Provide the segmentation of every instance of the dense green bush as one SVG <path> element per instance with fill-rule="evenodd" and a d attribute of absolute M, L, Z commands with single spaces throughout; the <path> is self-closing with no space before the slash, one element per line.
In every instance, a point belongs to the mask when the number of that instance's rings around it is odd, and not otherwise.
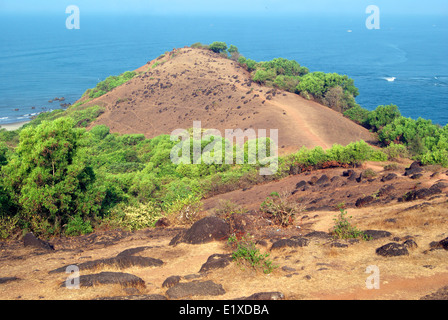
<path fill-rule="evenodd" d="M 222 42 L 214 42 L 207 47 L 212 51 L 216 53 L 220 53 L 226 51 L 227 49 L 228 48 L 226 43 Z"/>
<path fill-rule="evenodd" d="M 91 167 L 87 166 L 84 161 L 84 148 L 87 136 L 85 130 L 73 128 L 74 124 L 73 120 L 68 118 L 62 118 L 51 122 L 44 121 L 38 126 L 25 128 L 20 133 L 20 142 L 7 165 L 1 167 L 1 178 L 4 188 L 8 193 L 12 203 L 18 210 L 23 226 L 37 233 L 56 234 L 61 232 L 72 216 L 76 215 L 84 219 L 92 218 L 98 213 L 102 200 L 102 190 L 92 188 L 96 177 Z"/>
<path fill-rule="evenodd" d="M 101 96 L 115 88 L 123 84 L 136 76 L 136 72 L 132 71 L 127 71 L 117 76 L 108 76 L 105 80 L 98 83 L 95 88 L 86 90 L 85 96 L 86 95 L 91 98 L 96 98 Z"/>

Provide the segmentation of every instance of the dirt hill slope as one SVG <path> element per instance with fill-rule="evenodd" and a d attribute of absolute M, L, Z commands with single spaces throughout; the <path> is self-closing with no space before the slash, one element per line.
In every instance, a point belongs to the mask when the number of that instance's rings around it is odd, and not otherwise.
<path fill-rule="evenodd" d="M 106 111 L 92 125 L 104 124 L 110 127 L 112 132 L 127 133 L 142 133 L 149 138 L 163 134 L 169 134 L 176 129 L 187 129 L 193 127 L 193 121 L 201 121 L 201 127 L 217 129 L 224 135 L 225 129 L 267 129 L 268 136 L 271 129 L 279 129 L 279 146 L 285 151 L 294 150 L 303 146 L 310 147 L 321 146 L 326 148 L 337 142 L 343 145 L 362 139 L 369 142 L 373 138 L 368 131 L 345 118 L 339 113 L 317 103 L 306 100 L 297 95 L 262 86 L 251 81 L 250 73 L 231 60 L 224 58 L 208 50 L 182 48 L 171 52 L 163 57 L 152 61 L 136 70 L 141 74 L 125 84 L 98 98 L 91 101 L 86 105 L 101 105 L 106 107 Z"/>

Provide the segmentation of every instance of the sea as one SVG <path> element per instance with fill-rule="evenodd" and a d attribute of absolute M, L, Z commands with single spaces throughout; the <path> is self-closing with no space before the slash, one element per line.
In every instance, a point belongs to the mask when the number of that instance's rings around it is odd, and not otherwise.
<path fill-rule="evenodd" d="M 442 15 L 381 15 L 379 29 L 371 29 L 366 26 L 367 15 L 363 13 L 347 15 L 294 14 L 286 15 L 203 15 L 89 14 L 80 14 L 79 29 L 67 29 L 66 22 L 68 15 L 64 12 L 57 14 L 4 14 L 0 13 L 0 125 L 25 121 L 42 112 L 63 108 L 60 103 L 74 103 L 84 92 L 109 76 L 135 69 L 166 52 L 198 42 L 208 44 L 214 41 L 221 41 L 237 46 L 242 55 L 257 61 L 266 61 L 278 57 L 293 59 L 311 71 L 334 72 L 347 75 L 355 81 L 360 93 L 356 100 L 362 107 L 372 110 L 379 105 L 394 104 L 398 106 L 403 116 L 415 119 L 421 117 L 443 126 L 448 123 L 448 18 Z M 63 97 L 64 101 L 54 100 Z"/>

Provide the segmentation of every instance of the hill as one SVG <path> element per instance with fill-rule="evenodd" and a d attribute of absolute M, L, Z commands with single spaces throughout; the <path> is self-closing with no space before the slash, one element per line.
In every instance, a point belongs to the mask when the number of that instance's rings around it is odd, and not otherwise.
<path fill-rule="evenodd" d="M 201 121 L 202 128 L 218 129 L 224 135 L 224 129 L 268 129 L 279 129 L 279 146 L 286 151 L 294 151 L 303 146 L 311 148 L 318 146 L 328 148 L 337 143 L 343 145 L 359 140 L 372 141 L 373 138 L 369 131 L 346 118 L 341 114 L 315 102 L 307 100 L 295 94 L 260 85 L 252 81 L 250 73 L 235 62 L 209 50 L 186 48 L 181 48 L 166 54 L 135 70 L 138 75 L 124 84 L 101 96 L 86 103 L 86 106 L 100 105 L 107 109 L 90 127 L 101 124 L 109 126 L 111 131 L 123 134 L 142 133 L 148 138 L 170 133 L 176 129 L 187 129 L 193 127 L 193 121 Z"/>

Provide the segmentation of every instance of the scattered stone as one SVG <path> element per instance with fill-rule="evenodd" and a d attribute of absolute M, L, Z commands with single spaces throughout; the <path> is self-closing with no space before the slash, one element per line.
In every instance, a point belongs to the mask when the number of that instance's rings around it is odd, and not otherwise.
<path fill-rule="evenodd" d="M 117 255 L 117 257 L 126 256 L 130 256 L 142 251 L 146 250 L 153 247 L 149 246 L 141 246 L 143 247 L 139 247 L 127 249 L 121 252 Z"/>
<path fill-rule="evenodd" d="M 404 201 L 408 202 L 409 201 L 413 201 L 419 199 L 424 199 L 428 197 L 434 195 L 439 194 L 443 191 L 437 186 L 433 186 L 429 188 L 423 188 L 418 190 L 414 190 L 410 191 L 403 196 L 403 197 L 398 200 L 400 201 Z"/>
<path fill-rule="evenodd" d="M 416 162 L 418 161 L 414 162 L 413 162 L 410 167 L 405 169 L 404 177 L 405 176 L 411 176 L 415 174 L 417 174 L 423 172 L 423 170 L 421 167 L 421 166 L 420 162 Z"/>
<path fill-rule="evenodd" d="M 54 246 L 47 242 L 38 238 L 32 233 L 28 233 L 24 236 L 23 241 L 23 243 L 25 247 L 33 247 L 41 249 L 50 250 L 54 250 Z"/>
<path fill-rule="evenodd" d="M 328 182 L 329 180 L 329 179 L 326 175 L 322 175 L 316 182 L 315 184 L 318 185 L 320 185 Z"/>
<path fill-rule="evenodd" d="M 389 194 L 391 191 L 395 189 L 396 188 L 392 185 L 386 185 L 384 186 L 378 190 L 378 194 L 377 192 L 378 197 L 382 197 Z"/>
<path fill-rule="evenodd" d="M 15 277 L 0 277 L 0 284 L 3 284 L 8 282 L 20 280 L 19 278 Z"/>
<path fill-rule="evenodd" d="M 427 295 L 421 298 L 420 300 L 448 300 L 448 286 L 445 286 L 434 293 Z"/>
<path fill-rule="evenodd" d="M 423 174 L 419 173 L 418 174 L 414 174 L 409 178 L 416 180 L 421 178 L 422 176 L 423 178 Z"/>
<path fill-rule="evenodd" d="M 334 242 L 329 246 L 339 248 L 347 248 L 348 246 L 349 245 L 342 243 L 338 242 Z"/>
<path fill-rule="evenodd" d="M 347 177 L 349 177 L 355 174 L 355 171 L 350 169 L 351 170 L 347 170 L 342 173 L 342 176 Z"/>
<path fill-rule="evenodd" d="M 284 294 L 280 292 L 258 292 L 260 293 L 255 293 L 248 297 L 244 297 L 235 299 L 236 300 L 284 300 Z"/>
<path fill-rule="evenodd" d="M 326 232 L 320 231 L 313 231 L 305 235 L 306 238 L 317 238 L 327 240 L 332 238 L 330 234 Z"/>
<path fill-rule="evenodd" d="M 376 240 L 382 238 L 390 237 L 392 235 L 390 232 L 382 230 L 366 230 L 362 232 L 371 240 Z"/>
<path fill-rule="evenodd" d="M 271 247 L 271 250 L 284 248 L 287 247 L 293 247 L 291 248 L 299 247 L 303 247 L 308 245 L 309 244 L 309 240 L 305 238 L 295 237 L 293 237 L 289 239 L 282 239 L 275 242 L 273 244 Z"/>
<path fill-rule="evenodd" d="M 283 266 L 282 269 L 283 271 L 288 272 L 292 272 L 296 271 L 296 269 L 288 266 Z"/>
<path fill-rule="evenodd" d="M 409 253 L 405 245 L 393 242 L 385 245 L 376 249 L 376 254 L 386 257 L 409 255 Z"/>
<path fill-rule="evenodd" d="M 224 268 L 231 263 L 232 259 L 232 254 L 212 254 L 207 260 L 207 262 L 202 265 L 200 270 L 198 271 L 201 273 L 211 271 L 209 270 Z"/>
<path fill-rule="evenodd" d="M 448 250 L 448 237 L 440 241 L 439 242 L 439 247 L 440 245 L 443 249 Z"/>
<path fill-rule="evenodd" d="M 314 185 L 316 184 L 318 180 L 317 176 L 312 176 L 308 182 L 308 184 L 313 186 Z"/>
<path fill-rule="evenodd" d="M 182 232 L 177 235 L 170 241 L 169 245 L 176 245 L 182 242 L 192 244 L 201 244 L 210 242 L 216 240 L 220 241 L 229 238 L 230 227 L 225 221 L 217 217 L 213 217 L 204 218 L 194 223 L 191 228 L 184 232 Z"/>
<path fill-rule="evenodd" d="M 303 180 L 299 182 L 298 182 L 295 187 L 297 189 L 303 189 L 303 186 L 304 188 L 307 184 L 307 182 Z"/>
<path fill-rule="evenodd" d="M 374 201 L 374 198 L 371 196 L 367 196 L 362 198 L 357 199 L 357 200 L 355 204 L 356 207 L 362 207 Z"/>
<path fill-rule="evenodd" d="M 381 181 L 384 182 L 392 180 L 396 178 L 397 176 L 398 175 L 394 173 L 390 173 L 386 175 L 381 178 Z"/>
<path fill-rule="evenodd" d="M 210 280 L 203 282 L 198 281 L 185 283 L 180 283 L 170 288 L 166 291 L 166 295 L 171 299 L 176 299 L 189 298 L 195 296 L 217 296 L 225 294 L 225 290 L 223 289 L 222 285 L 214 283 L 214 282 Z"/>
<path fill-rule="evenodd" d="M 85 270 L 104 267 L 109 266 L 115 267 L 121 270 L 126 268 L 133 267 L 155 267 L 163 265 L 163 260 L 148 257 L 132 256 L 124 255 L 126 256 L 119 256 L 111 258 L 101 259 L 90 261 L 85 262 L 77 265 L 80 270 Z M 69 265 L 55 269 L 49 272 L 50 274 L 55 273 L 64 273 Z"/>
<path fill-rule="evenodd" d="M 163 282 L 162 287 L 165 288 L 170 288 L 176 285 L 180 282 L 181 278 L 180 276 L 170 276 Z"/>
<path fill-rule="evenodd" d="M 114 284 L 119 284 L 124 287 L 136 287 L 140 286 L 144 287 L 145 283 L 142 279 L 134 275 L 128 273 L 116 272 L 103 272 L 95 274 L 81 275 L 79 278 L 79 285 L 82 287 L 91 287 L 95 285 Z M 61 285 L 61 287 L 66 287 L 66 282 L 64 281 Z"/>
<path fill-rule="evenodd" d="M 409 249 L 413 249 L 418 247 L 417 243 L 412 239 L 409 239 L 404 242 L 403 241 L 403 246 L 404 246 Z"/>

